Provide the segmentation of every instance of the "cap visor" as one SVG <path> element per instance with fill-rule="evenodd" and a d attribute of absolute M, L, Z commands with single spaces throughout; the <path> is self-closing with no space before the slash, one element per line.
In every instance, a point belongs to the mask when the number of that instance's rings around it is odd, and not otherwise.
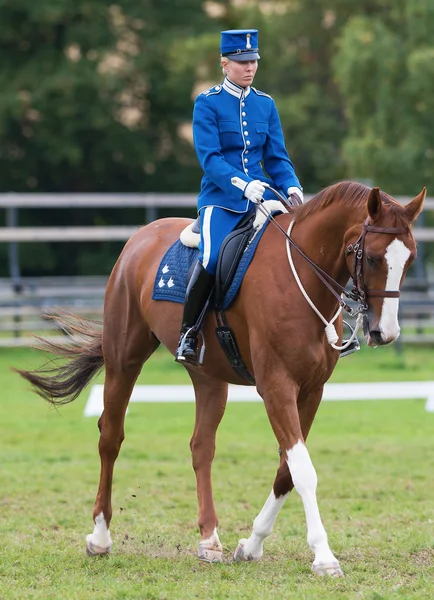
<path fill-rule="evenodd" d="M 246 52 L 242 53 L 227 54 L 226 57 L 234 61 L 247 61 L 256 60 L 260 59 L 260 55 L 256 52 L 247 53 Z"/>

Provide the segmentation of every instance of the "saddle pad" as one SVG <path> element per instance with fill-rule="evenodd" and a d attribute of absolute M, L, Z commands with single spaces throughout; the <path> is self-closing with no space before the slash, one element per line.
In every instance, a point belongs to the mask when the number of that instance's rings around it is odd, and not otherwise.
<path fill-rule="evenodd" d="M 169 301 L 183 304 L 185 297 L 187 278 L 188 271 L 193 263 L 198 258 L 199 250 L 190 248 L 183 245 L 178 239 L 167 251 L 163 257 L 158 270 L 154 284 L 152 299 Z M 255 251 L 269 221 L 267 221 L 264 225 L 249 242 L 242 256 L 236 272 L 224 300 L 223 308 L 227 309 L 234 300 L 238 292 L 245 274 L 253 258 Z"/>

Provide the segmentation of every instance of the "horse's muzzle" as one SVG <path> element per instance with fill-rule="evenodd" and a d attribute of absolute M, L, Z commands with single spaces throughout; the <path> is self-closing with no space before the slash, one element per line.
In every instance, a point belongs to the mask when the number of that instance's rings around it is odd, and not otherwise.
<path fill-rule="evenodd" d="M 369 321 L 369 317 L 365 315 L 363 322 L 363 328 L 364 334 L 367 340 L 367 345 L 372 347 L 381 346 L 387 345 L 395 341 L 399 335 L 399 328 L 397 334 L 398 335 L 388 336 L 378 327 L 378 323 L 371 326 Z"/>
<path fill-rule="evenodd" d="M 391 337 L 386 337 L 382 331 L 378 329 L 370 329 L 367 338 L 367 344 L 372 347 L 388 345 L 396 340 L 399 334 L 395 336 Z"/>

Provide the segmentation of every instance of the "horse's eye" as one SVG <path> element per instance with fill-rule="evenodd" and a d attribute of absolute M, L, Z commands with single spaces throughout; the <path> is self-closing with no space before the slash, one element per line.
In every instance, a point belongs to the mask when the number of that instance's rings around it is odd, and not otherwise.
<path fill-rule="evenodd" d="M 367 255 L 367 262 L 370 267 L 375 267 L 377 264 L 377 258 L 373 256 L 369 255 Z"/>

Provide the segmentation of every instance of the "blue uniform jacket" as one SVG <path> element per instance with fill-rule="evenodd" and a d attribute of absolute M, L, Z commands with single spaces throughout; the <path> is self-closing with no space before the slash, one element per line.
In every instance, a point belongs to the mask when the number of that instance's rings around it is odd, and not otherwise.
<path fill-rule="evenodd" d="M 296 186 L 302 189 L 291 161 L 286 150 L 280 120 L 274 100 L 268 95 L 251 87 L 243 89 L 226 78 L 222 85 L 218 85 L 202 93 L 196 98 L 193 114 L 193 133 L 194 143 L 199 162 L 204 172 L 198 202 L 198 210 L 208 206 L 216 206 L 239 213 L 246 212 L 251 206 L 250 201 L 242 195 L 248 183 L 257 179 L 265 181 L 285 194 L 289 186 Z M 264 197 L 275 198 L 269 191 Z M 265 177 L 264 170 L 270 177 Z"/>

